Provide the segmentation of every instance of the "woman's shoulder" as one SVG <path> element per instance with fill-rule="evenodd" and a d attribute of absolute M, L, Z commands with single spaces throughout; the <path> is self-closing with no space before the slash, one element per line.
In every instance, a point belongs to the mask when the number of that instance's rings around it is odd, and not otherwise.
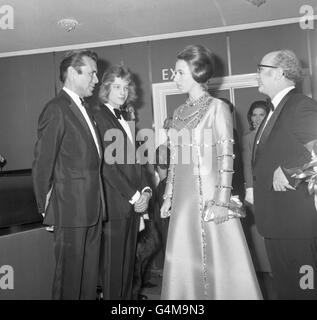
<path fill-rule="evenodd" d="M 231 114 L 230 108 L 228 104 L 222 100 L 216 97 L 212 97 L 211 105 L 212 105 L 216 106 L 217 110 L 221 111 L 230 112 Z"/>
<path fill-rule="evenodd" d="M 212 100 L 211 98 L 210 103 L 208 109 L 210 111 L 216 115 L 231 116 L 231 112 L 230 108 L 227 103 L 222 100 L 218 98 L 214 97 L 211 96 Z"/>

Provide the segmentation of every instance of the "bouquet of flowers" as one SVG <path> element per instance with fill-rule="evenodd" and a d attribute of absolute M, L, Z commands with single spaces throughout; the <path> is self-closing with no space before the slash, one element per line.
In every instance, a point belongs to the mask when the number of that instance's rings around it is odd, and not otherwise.
<path fill-rule="evenodd" d="M 315 206 L 317 210 L 317 142 L 315 142 L 312 148 L 312 157 L 311 161 L 305 164 L 301 167 L 298 167 L 289 169 L 285 169 L 287 173 L 296 178 L 294 187 L 296 188 L 303 181 L 308 183 L 308 191 L 310 195 L 314 195 L 315 199 Z"/>

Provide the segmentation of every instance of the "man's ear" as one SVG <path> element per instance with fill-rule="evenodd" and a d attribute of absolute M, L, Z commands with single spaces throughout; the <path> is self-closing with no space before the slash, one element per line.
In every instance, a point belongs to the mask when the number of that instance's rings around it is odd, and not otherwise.
<path fill-rule="evenodd" d="M 70 66 L 69 66 L 67 70 L 68 74 L 72 79 L 77 72 L 74 67 Z"/>
<path fill-rule="evenodd" d="M 284 72 L 282 68 L 278 67 L 280 68 L 278 68 L 274 70 L 275 72 L 275 79 L 279 80 L 284 76 Z"/>

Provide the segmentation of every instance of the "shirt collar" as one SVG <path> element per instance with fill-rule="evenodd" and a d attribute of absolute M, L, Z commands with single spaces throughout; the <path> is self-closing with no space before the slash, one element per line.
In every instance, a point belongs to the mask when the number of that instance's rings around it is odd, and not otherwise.
<path fill-rule="evenodd" d="M 76 104 L 78 106 L 82 107 L 82 104 L 80 98 L 76 93 L 69 89 L 64 86 L 63 89 L 73 100 Z"/>
<path fill-rule="evenodd" d="M 275 95 L 273 99 L 272 98 L 272 103 L 274 107 L 274 109 L 275 109 L 287 93 L 291 91 L 291 90 L 295 88 L 295 86 L 291 86 L 289 87 L 288 87 L 284 89 Z"/>
<path fill-rule="evenodd" d="M 114 116 L 116 116 L 114 110 L 115 109 L 112 105 L 108 103 L 104 103 L 105 106 L 111 111 Z"/>

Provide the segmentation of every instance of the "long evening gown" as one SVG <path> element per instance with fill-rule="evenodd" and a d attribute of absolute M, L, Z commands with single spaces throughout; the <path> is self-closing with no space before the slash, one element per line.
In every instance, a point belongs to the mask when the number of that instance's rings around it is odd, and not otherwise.
<path fill-rule="evenodd" d="M 161 295 L 162 299 L 177 299 L 181 300 L 192 299 L 261 299 L 262 297 L 239 219 L 232 219 L 221 224 L 203 221 L 203 210 L 205 201 L 214 199 L 216 186 L 219 182 L 218 161 L 225 160 L 226 156 L 217 158 L 219 152 L 227 153 L 229 149 L 220 150 L 223 141 L 228 141 L 232 139 L 232 117 L 227 105 L 220 100 L 213 98 L 206 93 L 192 105 L 192 110 L 184 104 L 175 111 L 171 133 L 174 129 L 183 138 L 171 139 L 171 164 L 169 170 L 168 181 L 165 193 L 172 194 L 172 206 L 168 234 Z"/>

